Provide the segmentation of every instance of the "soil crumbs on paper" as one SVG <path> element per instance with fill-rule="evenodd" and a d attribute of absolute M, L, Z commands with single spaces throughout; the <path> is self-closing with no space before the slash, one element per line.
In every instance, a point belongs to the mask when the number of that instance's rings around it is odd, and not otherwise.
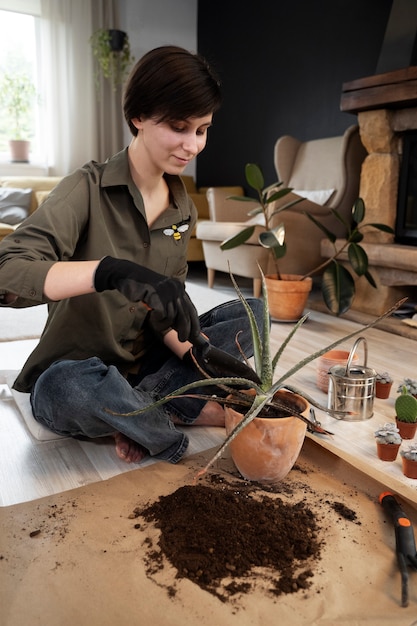
<path fill-rule="evenodd" d="M 320 530 L 317 518 L 304 501 L 286 504 L 281 497 L 272 497 L 274 489 L 243 481 L 231 484 L 216 475 L 211 477 L 211 484 L 185 485 L 144 508 L 136 508 L 130 517 L 140 518 L 159 529 L 160 533 L 157 547 L 149 537 L 145 541 L 147 575 L 155 580 L 158 572 L 164 569 L 166 560 L 176 569 L 176 578 L 186 578 L 225 602 L 259 587 L 260 582 L 267 593 L 277 596 L 308 589 L 312 583 L 314 564 L 319 560 L 323 541 L 319 538 Z M 174 597 L 176 591 L 172 585 L 167 592 Z M 283 483 L 277 492 L 286 493 Z M 143 530 L 143 524 L 136 523 L 135 527 Z"/>

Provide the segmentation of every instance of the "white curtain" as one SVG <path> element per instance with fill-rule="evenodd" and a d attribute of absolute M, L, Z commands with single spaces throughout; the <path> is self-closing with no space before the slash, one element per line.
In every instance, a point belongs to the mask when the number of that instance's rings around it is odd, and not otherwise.
<path fill-rule="evenodd" d="M 100 161 L 105 159 L 122 148 L 122 138 L 123 130 L 119 95 L 117 111 L 114 102 L 115 95 L 111 94 L 109 98 L 98 98 L 95 86 L 92 52 L 89 40 L 93 31 L 100 26 L 107 28 L 116 27 L 111 21 L 114 17 L 114 0 L 41 0 L 42 27 L 41 32 L 42 75 L 43 91 L 45 100 L 47 127 L 43 135 L 49 139 L 47 149 L 49 173 L 53 175 L 64 175 L 92 159 Z M 104 126 L 102 119 L 107 120 Z"/>

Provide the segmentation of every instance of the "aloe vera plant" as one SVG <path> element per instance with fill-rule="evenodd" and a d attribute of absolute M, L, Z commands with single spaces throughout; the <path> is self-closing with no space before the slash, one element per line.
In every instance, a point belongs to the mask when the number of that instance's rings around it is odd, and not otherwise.
<path fill-rule="evenodd" d="M 276 409 L 278 413 L 276 417 L 293 416 L 306 422 L 310 431 L 325 434 L 332 435 L 318 424 L 295 411 L 293 405 L 287 406 L 284 401 L 277 401 L 274 397 L 279 390 L 284 388 L 302 397 L 310 404 L 319 409 L 339 417 L 345 415 L 344 411 L 332 411 L 301 390 L 292 386 L 287 380 L 312 361 L 335 347 L 370 328 L 389 315 L 403 303 L 403 299 L 369 324 L 344 336 L 319 350 L 307 356 L 291 367 L 274 382 L 274 373 L 279 360 L 294 335 L 309 316 L 304 316 L 294 326 L 273 357 L 270 348 L 270 322 L 268 301 L 264 277 L 261 271 L 263 296 L 263 314 L 262 329 L 258 328 L 255 317 L 231 273 L 231 279 L 238 296 L 244 306 L 249 319 L 252 336 L 254 369 L 260 381 L 258 384 L 246 378 L 228 377 L 213 378 L 203 371 L 204 378 L 184 386 L 143 409 L 124 414 L 126 416 L 136 415 L 179 397 L 190 396 L 192 391 L 197 388 L 216 385 L 228 393 L 227 397 L 197 394 L 200 399 L 215 400 L 224 405 L 240 406 L 243 415 L 242 419 L 225 440 L 207 464 L 196 476 L 206 473 L 210 466 L 216 461 L 239 432 L 265 409 L 271 407 Z M 249 396 L 240 390 L 248 387 L 254 390 L 254 395 Z M 246 357 L 242 354 L 247 364 L 249 363 Z"/>
<path fill-rule="evenodd" d="M 332 244 L 334 249 L 333 255 L 301 277 L 301 281 L 322 271 L 321 286 L 323 298 L 327 307 L 333 314 L 340 315 L 351 307 L 356 292 L 354 276 L 364 277 L 372 287 L 376 288 L 376 283 L 368 268 L 368 258 L 365 250 L 360 244 L 364 237 L 363 229 L 372 228 L 393 234 L 393 230 L 388 225 L 377 223 L 365 223 L 365 205 L 362 198 L 357 198 L 352 209 L 352 223 L 348 223 L 335 208 L 329 210 L 346 229 L 345 243 L 339 248 L 335 247 L 337 237 L 315 217 L 306 211 L 304 213 L 323 233 Z M 291 192 L 292 188 L 283 188 L 281 181 L 265 187 L 263 173 L 257 164 L 250 163 L 245 166 L 245 177 L 248 184 L 257 194 L 260 206 L 247 213 L 251 216 L 261 215 L 265 230 L 259 234 L 259 243 L 269 250 L 274 263 L 277 279 L 281 278 L 278 260 L 284 257 L 286 253 L 285 227 L 283 223 L 273 226 L 279 213 L 288 210 L 303 199 L 297 199 L 278 207 L 273 207 L 276 202 Z M 222 250 L 232 249 L 246 242 L 254 233 L 255 225 L 245 226 L 239 233 L 222 242 L 220 246 Z M 337 260 L 346 249 L 348 253 L 348 259 L 352 272 Z M 242 196 L 230 196 L 233 200 L 253 202 L 253 198 Z"/>

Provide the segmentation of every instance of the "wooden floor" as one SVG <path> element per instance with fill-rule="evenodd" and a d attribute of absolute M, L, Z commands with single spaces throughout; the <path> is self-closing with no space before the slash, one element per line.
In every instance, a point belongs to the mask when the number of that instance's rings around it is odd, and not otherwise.
<path fill-rule="evenodd" d="M 117 474 L 138 468 L 117 459 L 111 441 L 95 442 L 62 439 L 49 442 L 38 442 L 30 434 L 4 381 L 0 386 L 0 505 L 4 506 L 38 498 L 109 478 Z M 309 435 L 327 449 L 417 505 L 417 482 L 402 476 L 400 457 L 393 464 L 377 460 L 373 433 L 378 425 L 394 419 L 394 402 L 396 393 L 394 387 L 389 400 L 375 400 L 373 418 L 358 422 L 337 421 L 319 410 L 317 416 L 323 426 L 334 433 L 332 437 Z M 370 329 L 364 333 L 368 344 L 368 365 L 379 371 L 389 370 L 395 379 L 395 387 L 404 376 L 417 378 L 417 342 L 379 329 Z M 362 325 L 350 320 L 335 318 L 318 311 L 311 311 L 310 318 L 297 333 L 287 348 L 276 370 L 276 376 L 308 354 L 355 330 L 362 330 Z M 19 370 L 36 343 L 36 339 L 0 343 L 0 370 Z M 208 429 L 188 427 L 187 432 L 192 440 L 188 454 L 219 445 L 224 436 L 224 429 Z M 316 362 L 312 362 L 290 380 L 325 405 L 327 397 L 316 385 Z M 272 328 L 272 347 L 276 350 L 290 330 L 291 325 L 274 322 Z M 226 298 L 235 296 L 233 290 L 221 284 L 217 287 Z M 353 346 L 354 338 L 341 346 L 348 351 Z M 247 295 L 250 291 L 250 285 L 243 285 Z M 213 299 L 213 292 L 207 292 L 208 300 Z"/>

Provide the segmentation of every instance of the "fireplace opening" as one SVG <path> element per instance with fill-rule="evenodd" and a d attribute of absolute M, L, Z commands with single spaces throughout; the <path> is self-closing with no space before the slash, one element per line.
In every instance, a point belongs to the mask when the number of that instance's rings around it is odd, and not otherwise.
<path fill-rule="evenodd" d="M 402 161 L 400 169 L 397 212 L 395 234 L 395 240 L 401 244 L 417 246 L 417 131 L 411 131 L 405 133 L 403 137 L 403 150 Z"/>

